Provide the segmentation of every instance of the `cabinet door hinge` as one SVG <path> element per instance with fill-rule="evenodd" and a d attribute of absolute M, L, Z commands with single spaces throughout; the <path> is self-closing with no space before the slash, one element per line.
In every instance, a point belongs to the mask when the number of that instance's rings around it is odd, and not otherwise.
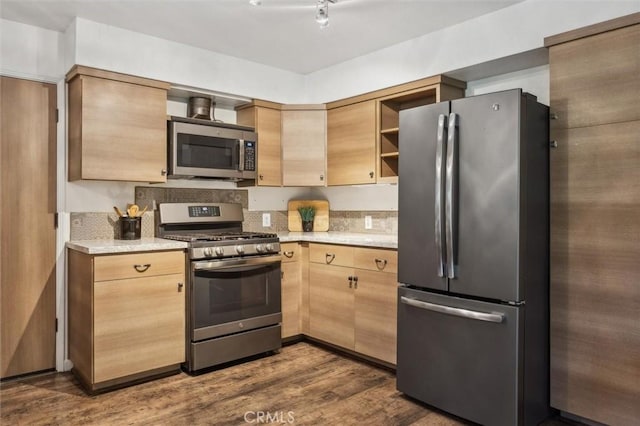
<path fill-rule="evenodd" d="M 58 229 L 59 219 L 59 217 L 58 212 L 55 212 L 54 215 L 54 229 Z"/>

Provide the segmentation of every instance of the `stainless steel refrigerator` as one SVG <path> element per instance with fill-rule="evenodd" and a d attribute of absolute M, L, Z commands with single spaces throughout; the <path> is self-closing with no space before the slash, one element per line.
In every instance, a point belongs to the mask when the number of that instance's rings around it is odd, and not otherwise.
<path fill-rule="evenodd" d="M 517 89 L 401 110 L 400 114 L 399 205 L 398 257 L 399 267 L 397 388 L 407 395 L 465 419 L 491 426 L 536 424 L 547 417 L 549 411 L 548 298 L 549 268 L 549 121 L 548 107 L 538 103 L 535 97 Z"/>

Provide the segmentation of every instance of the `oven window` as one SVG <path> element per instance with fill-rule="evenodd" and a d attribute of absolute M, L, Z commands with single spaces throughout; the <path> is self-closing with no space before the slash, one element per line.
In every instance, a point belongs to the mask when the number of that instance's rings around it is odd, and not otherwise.
<path fill-rule="evenodd" d="M 238 162 L 237 158 L 238 154 L 239 144 L 238 140 L 182 133 L 177 133 L 177 166 L 182 167 L 236 170 Z"/>
<path fill-rule="evenodd" d="M 194 272 L 194 278 L 192 298 L 192 316 L 195 328 L 212 326 L 280 312 L 281 303 L 280 278 L 280 263 L 269 265 L 261 265 L 257 267 L 199 271 Z"/>

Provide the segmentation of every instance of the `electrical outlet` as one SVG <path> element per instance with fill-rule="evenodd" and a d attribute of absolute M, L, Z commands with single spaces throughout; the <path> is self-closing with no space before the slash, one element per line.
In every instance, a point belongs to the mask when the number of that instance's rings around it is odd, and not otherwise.
<path fill-rule="evenodd" d="M 369 215 L 365 216 L 365 229 L 372 229 L 372 216 L 367 216 Z"/>
<path fill-rule="evenodd" d="M 271 217 L 270 213 L 263 213 L 262 218 L 262 226 L 265 227 L 270 227 L 271 225 Z"/>

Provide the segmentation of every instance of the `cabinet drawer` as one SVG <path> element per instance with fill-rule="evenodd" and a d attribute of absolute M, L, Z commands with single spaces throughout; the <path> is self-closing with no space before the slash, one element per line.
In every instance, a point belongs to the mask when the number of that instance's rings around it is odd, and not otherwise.
<path fill-rule="evenodd" d="M 309 258 L 310 262 L 314 263 L 329 264 L 335 266 L 343 266 L 352 267 L 354 259 L 353 251 L 353 247 L 349 246 L 322 244 L 311 244 L 310 247 Z"/>
<path fill-rule="evenodd" d="M 280 245 L 282 256 L 282 262 L 285 263 L 295 262 L 300 260 L 300 247 L 298 243 L 281 243 Z"/>
<path fill-rule="evenodd" d="M 101 256 L 96 256 L 94 260 L 94 281 L 101 281 L 143 277 L 172 274 L 184 274 L 185 262 L 185 254 L 181 251 L 171 251 L 167 252 L 141 253 L 123 255 Z"/>
<path fill-rule="evenodd" d="M 354 251 L 354 268 L 395 273 L 397 272 L 397 251 L 392 250 L 361 248 L 356 248 Z"/>

